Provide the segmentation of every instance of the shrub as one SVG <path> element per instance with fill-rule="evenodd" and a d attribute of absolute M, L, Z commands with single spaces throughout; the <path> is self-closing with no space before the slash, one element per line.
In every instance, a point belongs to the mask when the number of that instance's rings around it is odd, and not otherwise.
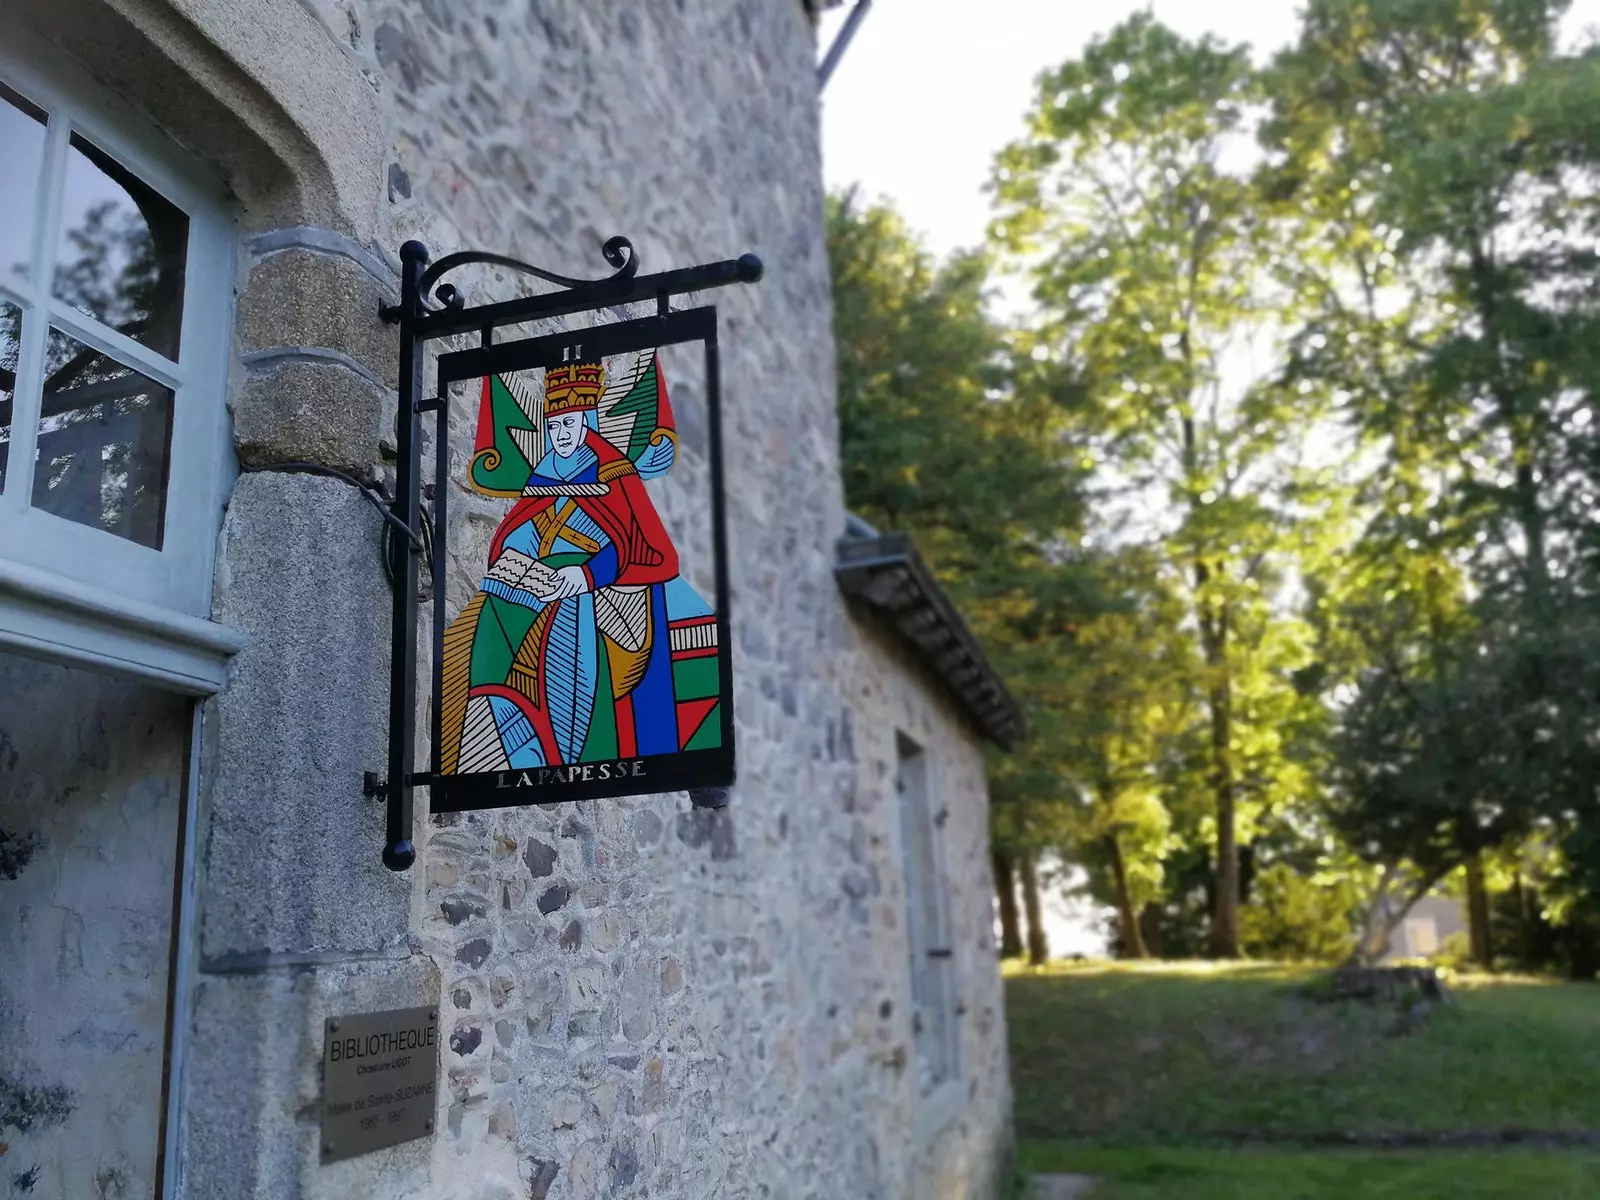
<path fill-rule="evenodd" d="M 1240 911 L 1241 946 L 1249 956 L 1280 961 L 1337 961 L 1349 956 L 1357 939 L 1352 913 L 1358 909 L 1360 900 L 1356 884 L 1346 880 L 1326 882 L 1299 874 L 1288 863 L 1277 863 L 1263 869 L 1255 878 L 1252 901 Z"/>

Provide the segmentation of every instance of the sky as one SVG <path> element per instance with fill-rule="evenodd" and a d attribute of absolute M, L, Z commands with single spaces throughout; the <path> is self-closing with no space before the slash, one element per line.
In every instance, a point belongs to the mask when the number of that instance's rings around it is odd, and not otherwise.
<path fill-rule="evenodd" d="M 889 197 L 937 253 L 981 242 L 988 215 L 988 198 L 981 192 L 994 152 L 1020 133 L 1036 74 L 1080 52 L 1087 40 L 1147 6 L 1157 18 L 1190 37 L 1212 32 L 1231 42 L 1248 42 L 1260 53 L 1270 53 L 1293 38 L 1298 5 L 1289 0 L 997 0 L 876 0 L 823 95 L 824 172 L 830 187 L 860 183 L 868 198 Z M 1600 23 L 1600 0 L 1575 0 L 1568 22 L 1569 32 Z M 826 17 L 819 42 L 826 49 L 853 0 Z"/>

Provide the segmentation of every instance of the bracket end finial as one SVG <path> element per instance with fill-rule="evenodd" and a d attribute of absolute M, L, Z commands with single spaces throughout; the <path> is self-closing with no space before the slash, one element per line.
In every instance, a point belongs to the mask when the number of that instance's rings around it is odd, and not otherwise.
<path fill-rule="evenodd" d="M 731 788 L 727 787 L 690 789 L 688 793 L 692 807 L 698 809 L 721 809 L 729 807 L 731 800 Z"/>
<path fill-rule="evenodd" d="M 415 847 L 411 841 L 402 839 L 385 845 L 382 855 L 383 864 L 390 870 L 396 872 L 403 872 L 412 866 L 416 857 Z"/>
<path fill-rule="evenodd" d="M 408 307 L 415 303 L 409 299 L 409 280 L 420 273 L 430 257 L 428 251 L 422 241 L 408 240 L 400 247 L 400 255 L 403 265 L 402 301 L 398 304 L 380 304 L 378 312 L 380 320 L 387 324 L 399 324 L 407 312 Z"/>
<path fill-rule="evenodd" d="M 737 258 L 737 277 L 741 282 L 752 283 L 760 281 L 764 274 L 764 265 L 760 257 L 753 253 L 747 253 Z"/>

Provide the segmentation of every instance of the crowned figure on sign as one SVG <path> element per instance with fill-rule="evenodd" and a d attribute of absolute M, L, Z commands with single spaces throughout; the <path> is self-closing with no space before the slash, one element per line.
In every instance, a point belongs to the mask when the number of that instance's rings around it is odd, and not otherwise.
<path fill-rule="evenodd" d="M 676 460 L 677 444 L 672 412 L 655 352 L 548 367 L 540 389 L 529 384 L 526 372 L 484 379 L 469 486 L 484 494 L 518 498 L 494 535 L 480 589 L 447 627 L 444 640 L 440 762 L 442 773 L 464 775 L 639 758 L 721 745 L 717 627 L 713 611 L 680 575 L 677 553 L 646 490 L 645 481 L 665 475 Z"/>

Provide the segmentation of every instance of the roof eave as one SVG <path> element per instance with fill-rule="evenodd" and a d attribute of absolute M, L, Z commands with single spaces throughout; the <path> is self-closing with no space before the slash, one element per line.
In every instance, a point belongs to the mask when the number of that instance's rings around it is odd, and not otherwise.
<path fill-rule="evenodd" d="M 839 543 L 835 574 L 842 591 L 882 615 L 913 650 L 926 657 L 926 663 L 981 732 L 1003 750 L 1011 750 L 1024 738 L 1027 729 L 1020 708 L 985 656 L 980 645 L 924 563 L 909 535 L 893 533 L 864 537 L 848 537 Z"/>

